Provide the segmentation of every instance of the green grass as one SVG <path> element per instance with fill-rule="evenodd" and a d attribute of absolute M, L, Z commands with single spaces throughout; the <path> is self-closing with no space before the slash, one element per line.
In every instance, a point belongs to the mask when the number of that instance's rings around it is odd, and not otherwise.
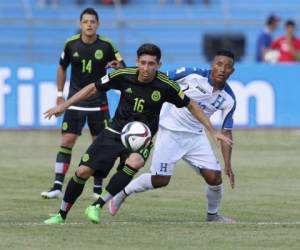
<path fill-rule="evenodd" d="M 236 176 L 236 188 L 231 190 L 224 175 L 225 193 L 220 212 L 233 217 L 239 222 L 235 224 L 204 224 L 206 203 L 204 195 L 204 181 L 182 162 L 177 167 L 171 183 L 167 188 L 134 195 L 128 199 L 117 216 L 111 217 L 104 208 L 101 221 L 100 225 L 92 225 L 84 219 L 84 209 L 92 202 L 91 197 L 92 190 L 91 181 L 88 182 L 83 194 L 70 212 L 66 225 L 48 226 L 42 223 L 50 214 L 58 211 L 60 200 L 42 200 L 39 193 L 48 189 L 52 183 L 54 159 L 60 142 L 60 137 L 57 131 L 47 132 L 33 131 L 1 131 L 0 160 L 1 179 L 0 208 L 0 249 L 131 249 L 252 249 L 300 249 L 300 169 L 300 130 L 248 130 L 250 131 L 235 131 L 235 144 L 233 154 L 233 165 Z M 79 140 L 74 150 L 72 165 L 67 178 L 73 174 L 81 156 L 91 141 L 86 132 Z M 150 169 L 148 164 L 143 171 Z"/>

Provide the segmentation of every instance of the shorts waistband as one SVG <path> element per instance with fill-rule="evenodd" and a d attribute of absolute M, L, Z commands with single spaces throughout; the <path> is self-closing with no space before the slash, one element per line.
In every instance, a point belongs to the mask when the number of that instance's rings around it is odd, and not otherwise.
<path fill-rule="evenodd" d="M 108 110 L 108 106 L 92 107 L 81 107 L 75 106 L 71 106 L 67 109 L 71 110 L 86 111 L 104 111 Z"/>

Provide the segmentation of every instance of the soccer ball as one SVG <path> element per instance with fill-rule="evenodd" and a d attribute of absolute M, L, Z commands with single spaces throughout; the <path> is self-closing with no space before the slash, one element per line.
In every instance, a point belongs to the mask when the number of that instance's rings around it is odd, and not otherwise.
<path fill-rule="evenodd" d="M 121 134 L 121 140 L 124 146 L 130 150 L 134 152 L 138 151 L 146 147 L 150 144 L 151 140 L 151 132 L 147 125 L 141 122 L 135 121 L 127 124 L 123 127 Z"/>

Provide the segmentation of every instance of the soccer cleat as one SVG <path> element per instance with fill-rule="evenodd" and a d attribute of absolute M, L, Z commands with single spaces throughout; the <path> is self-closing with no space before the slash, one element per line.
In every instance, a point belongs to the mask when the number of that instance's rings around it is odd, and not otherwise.
<path fill-rule="evenodd" d="M 227 223 L 235 223 L 235 220 L 231 218 L 226 216 L 220 215 L 216 213 L 217 214 L 207 214 L 206 221 L 206 222 L 210 222 Z"/>
<path fill-rule="evenodd" d="M 120 208 L 126 197 L 126 196 L 123 191 L 121 191 L 110 200 L 109 201 L 108 207 L 109 213 L 113 216 L 117 214 Z"/>
<path fill-rule="evenodd" d="M 41 193 L 41 196 L 45 199 L 53 199 L 62 197 L 62 193 L 61 190 L 57 189 L 56 190 L 50 189 L 52 190 L 46 191 Z"/>
<path fill-rule="evenodd" d="M 95 205 L 97 206 L 90 205 L 90 206 L 86 208 L 85 213 L 86 216 L 88 220 L 95 224 L 98 224 L 100 220 L 101 210 L 101 208 L 99 204 Z"/>
<path fill-rule="evenodd" d="M 58 213 L 59 214 L 54 215 L 48 219 L 44 221 L 45 224 L 50 225 L 61 224 L 65 224 L 65 219 L 63 219 L 61 215 Z"/>

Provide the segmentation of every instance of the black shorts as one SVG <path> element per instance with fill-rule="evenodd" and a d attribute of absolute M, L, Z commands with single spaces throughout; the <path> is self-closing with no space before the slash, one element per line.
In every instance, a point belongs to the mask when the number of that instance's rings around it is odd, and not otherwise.
<path fill-rule="evenodd" d="M 87 122 L 90 132 L 92 136 L 97 136 L 105 127 L 107 123 L 110 118 L 109 113 L 108 111 L 86 111 L 70 110 L 66 110 L 65 114 L 64 115 L 62 126 L 62 133 L 70 133 L 80 135 L 85 124 Z"/>
<path fill-rule="evenodd" d="M 124 147 L 121 141 L 120 134 L 115 133 L 108 130 L 104 129 L 97 137 L 82 157 L 79 165 L 84 165 L 90 167 L 95 170 L 94 176 L 102 177 L 105 178 L 113 167 L 116 161 L 119 157 L 119 165 L 118 170 L 124 166 L 126 160 L 132 152 Z M 151 145 L 144 149 L 139 152 L 146 162 L 147 158 L 148 159 L 152 145 Z"/>

